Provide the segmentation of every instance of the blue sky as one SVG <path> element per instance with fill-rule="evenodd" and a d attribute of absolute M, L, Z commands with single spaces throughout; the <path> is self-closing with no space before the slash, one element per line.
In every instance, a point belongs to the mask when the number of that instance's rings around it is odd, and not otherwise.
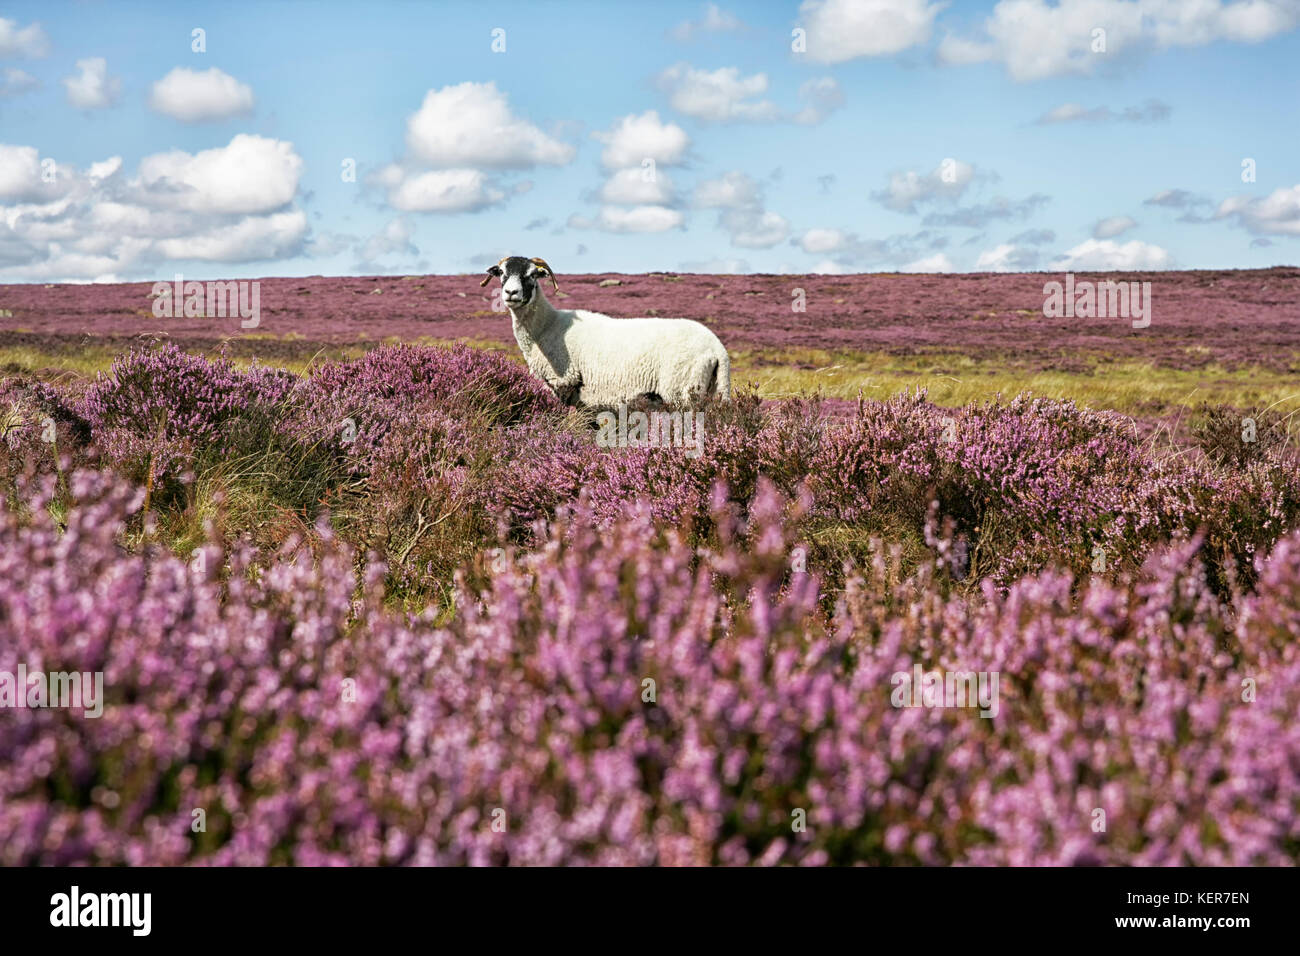
<path fill-rule="evenodd" d="M 1243 268 L 1297 263 L 1300 235 L 1300 0 L 1014 0 L 938 3 L 922 0 L 812 0 L 802 3 L 247 3 L 179 4 L 46 2 L 0 7 L 0 281 L 102 281 L 186 277 L 477 272 L 505 253 L 543 256 L 561 273 L 665 270 L 739 272 L 994 271 L 1149 268 Z M 202 29 L 205 51 L 194 51 L 193 30 Z"/>

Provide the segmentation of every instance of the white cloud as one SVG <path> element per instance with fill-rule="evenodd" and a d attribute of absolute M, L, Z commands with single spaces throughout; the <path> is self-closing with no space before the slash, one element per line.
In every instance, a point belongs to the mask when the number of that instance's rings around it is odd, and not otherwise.
<path fill-rule="evenodd" d="M 819 262 L 809 270 L 812 274 L 827 275 L 835 275 L 848 274 L 851 270 L 846 266 L 828 259 Z"/>
<path fill-rule="evenodd" d="M 807 230 L 798 241 L 800 246 L 806 253 L 822 255 L 844 249 L 849 241 L 848 236 L 840 229 L 813 228 Z"/>
<path fill-rule="evenodd" d="M 75 61 L 78 73 L 62 78 L 69 104 L 80 109 L 99 109 L 111 106 L 119 96 L 121 88 L 120 78 L 108 76 L 106 60 L 102 56 Z"/>
<path fill-rule="evenodd" d="M 945 254 L 938 253 L 931 256 L 919 259 L 899 267 L 898 271 L 904 273 L 944 273 L 954 271 L 954 266 Z"/>
<path fill-rule="evenodd" d="M 806 30 L 807 57 L 819 63 L 838 63 L 860 57 L 891 55 L 928 41 L 935 16 L 945 4 L 922 0 L 808 0 L 801 5 L 798 25 Z"/>
<path fill-rule="evenodd" d="M 178 260 L 193 259 L 218 262 L 238 262 L 281 258 L 297 251 L 307 231 L 306 215 L 302 210 L 294 209 L 263 216 L 247 216 L 230 223 L 216 225 L 194 234 L 157 240 L 153 247 L 165 258 Z"/>
<path fill-rule="evenodd" d="M 20 69 L 14 68 L 6 68 L 3 72 L 3 77 L 0 81 L 0 97 L 17 96 L 36 88 L 39 84 L 35 77 Z"/>
<path fill-rule="evenodd" d="M 1116 216 L 1102 219 L 1095 224 L 1093 230 L 1093 239 L 1106 239 L 1113 238 L 1133 228 L 1138 224 L 1129 216 Z"/>
<path fill-rule="evenodd" d="M 1292 187 L 1281 187 L 1265 198 L 1239 196 L 1228 198 L 1220 206 L 1214 218 L 1233 218 L 1242 227 L 1255 234 L 1300 235 L 1300 184 Z"/>
<path fill-rule="evenodd" d="M 45 183 L 37 149 L 25 146 L 0 146 L 0 274 L 7 278 L 78 281 L 116 276 L 153 274 L 167 260 L 201 260 L 211 262 L 244 262 L 280 259 L 300 254 L 309 229 L 305 212 L 293 206 L 302 164 L 289 143 L 241 134 L 224 147 L 192 154 L 176 151 L 143 157 L 134 176 L 123 175 L 121 157 L 113 156 L 81 169 L 59 161 L 54 182 Z"/>
<path fill-rule="evenodd" d="M 0 57 L 42 57 L 48 52 L 49 46 L 48 39 L 39 23 L 33 23 L 20 29 L 15 20 L 0 18 Z"/>
<path fill-rule="evenodd" d="M 1294 28 L 1300 20 L 1300 6 L 1292 0 L 1193 0 L 1187 3 L 1170 0 L 1064 0 L 1052 6 L 1042 0 L 999 0 L 977 37 L 947 36 L 938 47 L 940 61 L 955 65 L 989 62 L 1001 63 L 1016 80 L 1029 81 L 1067 73 L 1088 74 L 1107 61 L 1139 46 L 1160 48 L 1202 45 L 1218 40 L 1258 42 Z M 1105 51 L 1094 52 L 1096 29 L 1105 30 Z"/>
<path fill-rule="evenodd" d="M 202 71 L 177 67 L 152 85 L 149 104 L 155 111 L 185 122 L 198 122 L 223 119 L 252 112 L 255 95 L 250 87 L 215 67 Z"/>
<path fill-rule="evenodd" d="M 89 178 L 93 180 L 103 180 L 115 175 L 121 169 L 123 162 L 121 156 L 115 156 L 103 161 L 92 163 L 88 171 Z"/>
<path fill-rule="evenodd" d="M 291 201 L 297 189 L 303 163 L 290 143 L 250 134 L 238 134 L 227 146 L 191 154 L 179 150 L 145 157 L 140 164 L 139 180 L 160 205 L 197 212 L 236 214 L 267 212 Z"/>
<path fill-rule="evenodd" d="M 914 171 L 908 171 L 892 174 L 888 189 L 872 194 L 875 199 L 887 208 L 904 213 L 916 213 L 916 204 L 941 199 L 955 200 L 963 193 L 973 180 L 975 175 L 974 167 L 958 160 L 946 159 L 929 174 L 920 174 Z"/>
<path fill-rule="evenodd" d="M 680 211 L 657 205 L 643 205 L 631 207 L 602 206 L 595 220 L 576 215 L 569 218 L 569 226 L 576 228 L 593 228 L 612 233 L 658 233 L 679 227 L 683 224 L 684 216 Z"/>
<path fill-rule="evenodd" d="M 663 166 L 681 163 L 689 146 L 689 137 L 680 126 L 660 120 L 657 111 L 651 110 L 639 115 L 631 114 L 624 117 L 609 131 L 592 133 L 593 137 L 606 145 L 602 153 L 602 163 L 608 168 L 638 167 L 648 158 Z"/>
<path fill-rule="evenodd" d="M 678 63 L 659 74 L 656 82 L 668 93 L 671 106 L 679 112 L 707 122 L 772 121 L 780 118 L 781 112 L 773 101 L 759 98 L 768 90 L 767 74 L 760 73 L 744 78 L 737 67 L 725 67 L 712 71 L 698 70 L 684 63 Z"/>
<path fill-rule="evenodd" d="M 475 169 L 453 169 L 410 172 L 396 166 L 389 166 L 380 175 L 380 182 L 388 187 L 388 201 L 394 208 L 407 212 L 453 213 L 476 211 L 498 203 L 506 198 L 507 192 L 500 188 L 484 173 Z"/>
<path fill-rule="evenodd" d="M 677 25 L 672 32 L 675 39 L 684 42 L 692 40 L 699 34 L 709 32 L 733 32 L 742 29 L 744 25 L 737 17 L 710 2 L 706 6 L 704 17 L 697 21 L 685 21 Z"/>
<path fill-rule="evenodd" d="M 1156 270 L 1170 268 L 1172 263 L 1169 253 L 1162 248 L 1136 240 L 1121 244 L 1111 240 L 1089 239 L 1053 260 L 1053 268 L 1065 271 L 1111 271 Z"/>
<path fill-rule="evenodd" d="M 716 179 L 703 181 L 697 185 L 694 197 L 695 204 L 701 208 L 737 208 L 760 203 L 760 189 L 759 184 L 743 172 L 731 171 Z"/>
<path fill-rule="evenodd" d="M 39 153 L 35 147 L 0 144 L 0 201 L 33 201 L 41 197 L 49 197 L 51 192 L 42 181 Z"/>
<path fill-rule="evenodd" d="M 719 209 L 718 226 L 729 233 L 732 245 L 744 248 L 770 248 L 789 236 L 790 226 L 785 218 L 764 208 L 763 192 L 760 183 L 741 171 L 730 171 L 715 179 L 703 181 L 696 186 L 693 203 L 696 207 Z"/>
<path fill-rule="evenodd" d="M 540 165 L 565 165 L 574 158 L 575 148 L 544 133 L 534 125 L 512 113 L 506 96 L 492 83 L 466 82 L 427 92 L 420 108 L 407 119 L 406 143 L 413 157 L 433 168 L 525 169 Z"/>
<path fill-rule="evenodd" d="M 746 207 L 726 210 L 719 216 L 719 224 L 730 233 L 732 245 L 744 248 L 769 248 L 781 242 L 789 235 L 790 229 L 788 221 L 778 214 L 755 207 Z"/>
<path fill-rule="evenodd" d="M 975 271 L 1000 272 L 998 273 L 1031 271 L 1036 267 L 1038 259 L 1038 250 L 1022 248 L 1011 243 L 1005 243 L 983 252 L 976 258 Z"/>
<path fill-rule="evenodd" d="M 827 76 L 809 80 L 802 84 L 799 91 L 800 98 L 808 102 L 807 106 L 791 117 L 794 122 L 806 125 L 814 125 L 821 122 L 829 113 L 843 105 L 845 100 L 842 89 L 834 78 Z"/>
<path fill-rule="evenodd" d="M 410 221 L 403 217 L 398 217 L 389 221 L 381 231 L 369 237 L 358 249 L 358 257 L 362 264 L 368 264 L 387 255 L 400 254 L 415 256 L 419 255 L 419 250 L 411 241 L 414 231 Z"/>
<path fill-rule="evenodd" d="M 684 159 L 691 140 L 680 125 L 660 120 L 658 112 L 650 109 L 644 113 L 625 116 L 608 133 L 592 133 L 594 138 L 605 144 L 600 160 L 609 169 L 616 169 L 622 166 L 640 166 L 643 160 L 652 159 L 660 165 L 675 165 Z"/>
<path fill-rule="evenodd" d="M 672 205 L 675 201 L 675 193 L 673 185 L 667 174 L 656 170 L 652 178 L 647 179 L 648 171 L 641 168 L 628 168 L 613 173 L 602 187 L 599 197 L 602 203 L 620 205 Z"/>

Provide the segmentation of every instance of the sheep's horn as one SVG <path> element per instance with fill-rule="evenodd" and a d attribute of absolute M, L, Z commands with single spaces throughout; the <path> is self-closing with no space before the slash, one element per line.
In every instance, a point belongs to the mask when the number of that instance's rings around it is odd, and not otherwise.
<path fill-rule="evenodd" d="M 530 261 L 546 270 L 546 272 L 552 280 L 553 286 L 555 291 L 558 292 L 558 284 L 553 271 L 549 265 L 541 258 L 534 257 L 530 259 Z"/>
<path fill-rule="evenodd" d="M 499 268 L 506 259 L 499 260 L 495 267 L 489 267 L 488 274 L 481 282 L 480 287 L 486 286 L 490 281 L 493 276 L 491 272 L 491 268 Z"/>

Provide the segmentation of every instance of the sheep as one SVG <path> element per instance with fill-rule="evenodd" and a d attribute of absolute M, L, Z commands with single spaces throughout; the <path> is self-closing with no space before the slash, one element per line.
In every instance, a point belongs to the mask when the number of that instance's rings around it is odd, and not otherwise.
<path fill-rule="evenodd" d="M 543 259 L 509 256 L 488 268 L 480 287 L 499 277 L 504 301 L 511 314 L 514 335 L 531 373 L 547 383 L 563 403 L 573 406 L 619 406 L 641 399 L 681 406 L 708 395 L 730 400 L 730 365 L 728 353 L 714 333 L 696 321 L 677 318 L 617 318 L 585 310 L 556 310 L 544 296 L 540 280 L 549 277 L 557 293 L 559 285 L 549 265 Z"/>

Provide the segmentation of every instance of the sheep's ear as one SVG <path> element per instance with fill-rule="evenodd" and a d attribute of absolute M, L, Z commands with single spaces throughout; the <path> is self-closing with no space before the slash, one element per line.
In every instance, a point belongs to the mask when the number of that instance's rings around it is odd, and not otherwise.
<path fill-rule="evenodd" d="M 492 277 L 499 277 L 504 273 L 499 265 L 490 266 L 486 271 L 487 275 L 480 284 L 480 287 L 486 286 Z"/>
<path fill-rule="evenodd" d="M 530 260 L 540 274 L 550 277 L 552 281 L 554 290 L 558 292 L 558 284 L 552 269 L 544 260 L 535 257 Z"/>

